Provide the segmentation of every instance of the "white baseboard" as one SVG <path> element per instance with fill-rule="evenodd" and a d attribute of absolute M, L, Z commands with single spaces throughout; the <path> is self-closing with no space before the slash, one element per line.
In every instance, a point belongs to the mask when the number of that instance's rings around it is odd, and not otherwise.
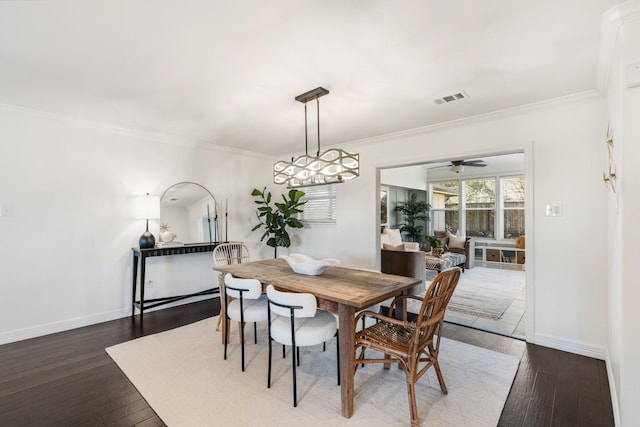
<path fill-rule="evenodd" d="M 24 340 L 86 326 L 126 317 L 131 315 L 131 308 L 127 307 L 112 311 L 94 314 L 87 316 L 70 319 L 38 325 L 30 327 L 0 333 L 0 345 Z M 145 313 L 190 303 L 206 299 L 211 299 L 212 295 L 203 295 L 178 301 L 150 309 L 145 309 Z M 139 313 L 137 309 L 135 313 Z"/>
<path fill-rule="evenodd" d="M 619 427 L 620 425 L 620 418 L 619 405 L 616 388 L 615 379 L 611 362 L 610 355 L 607 349 L 605 361 L 612 403 L 614 418 L 614 426 Z"/>
<path fill-rule="evenodd" d="M 126 309 L 113 310 L 115 311 L 106 312 L 54 322 L 34 326 L 0 333 L 0 345 L 37 337 L 95 324 L 112 320 L 124 317 L 130 314 L 130 311 Z"/>
<path fill-rule="evenodd" d="M 598 346 L 588 343 L 564 338 L 545 334 L 535 334 L 534 344 L 552 348 L 559 350 L 577 354 L 602 360 L 606 360 L 606 349 L 602 346 Z"/>

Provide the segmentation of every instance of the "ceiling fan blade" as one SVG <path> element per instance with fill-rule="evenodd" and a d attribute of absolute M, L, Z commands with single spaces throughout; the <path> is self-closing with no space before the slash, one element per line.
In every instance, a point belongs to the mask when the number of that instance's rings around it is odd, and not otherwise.
<path fill-rule="evenodd" d="M 468 161 L 465 160 L 461 161 L 461 164 L 467 166 L 485 166 L 484 160 L 470 160 Z"/>
<path fill-rule="evenodd" d="M 484 167 L 488 165 L 484 163 L 483 163 L 463 163 L 463 165 L 471 167 Z"/>

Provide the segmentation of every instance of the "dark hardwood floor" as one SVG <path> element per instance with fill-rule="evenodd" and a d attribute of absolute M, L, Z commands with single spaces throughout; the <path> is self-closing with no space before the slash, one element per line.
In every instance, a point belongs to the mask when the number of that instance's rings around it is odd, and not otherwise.
<path fill-rule="evenodd" d="M 135 426 L 148 427 L 164 425 L 142 397 L 103 349 L 118 343 L 181 326 L 215 315 L 219 312 L 218 300 L 208 300 L 145 314 L 144 325 L 140 325 L 138 318 L 126 318 L 19 342 L 0 346 L 0 426 Z M 534 345 L 517 340 L 446 323 L 443 335 L 456 340 L 520 357 L 521 362 L 498 426 L 564 426 L 568 427 L 587 426 L 601 427 L 614 426 L 613 415 L 605 366 L 603 361 Z"/>

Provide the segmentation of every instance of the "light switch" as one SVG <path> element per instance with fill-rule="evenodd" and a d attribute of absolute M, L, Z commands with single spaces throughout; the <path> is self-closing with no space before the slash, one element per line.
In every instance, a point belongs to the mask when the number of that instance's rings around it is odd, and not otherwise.
<path fill-rule="evenodd" d="M 627 87 L 631 88 L 636 87 L 640 87 L 640 62 L 632 64 L 627 66 L 626 74 L 627 82 Z"/>
<path fill-rule="evenodd" d="M 562 216 L 562 208 L 560 204 L 555 203 L 553 204 L 547 204 L 545 210 L 545 215 L 549 217 L 553 217 Z"/>
<path fill-rule="evenodd" d="M 0 204 L 0 217 L 9 217 L 13 215 L 13 210 L 11 206 L 7 204 Z"/>

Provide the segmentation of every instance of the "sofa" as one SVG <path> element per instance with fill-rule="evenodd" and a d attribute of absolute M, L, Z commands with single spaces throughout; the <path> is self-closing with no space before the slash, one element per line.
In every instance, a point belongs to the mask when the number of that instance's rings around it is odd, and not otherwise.
<path fill-rule="evenodd" d="M 393 229 L 385 228 L 381 234 L 380 238 L 381 240 L 381 249 L 397 250 L 418 251 L 419 249 L 419 243 L 413 242 L 403 242 L 401 234 L 399 229 Z"/>
<path fill-rule="evenodd" d="M 410 293 L 415 294 L 424 293 L 425 289 L 426 272 L 425 265 L 425 252 L 421 251 L 413 251 L 381 249 L 381 272 L 408 277 L 412 277 L 420 279 L 422 283 L 414 287 Z"/>
<path fill-rule="evenodd" d="M 454 253 L 465 255 L 464 268 L 465 269 L 473 268 L 475 260 L 475 239 L 468 237 L 455 235 L 446 230 L 434 230 L 434 236 L 440 240 L 443 246 L 447 247 L 449 252 Z"/>

